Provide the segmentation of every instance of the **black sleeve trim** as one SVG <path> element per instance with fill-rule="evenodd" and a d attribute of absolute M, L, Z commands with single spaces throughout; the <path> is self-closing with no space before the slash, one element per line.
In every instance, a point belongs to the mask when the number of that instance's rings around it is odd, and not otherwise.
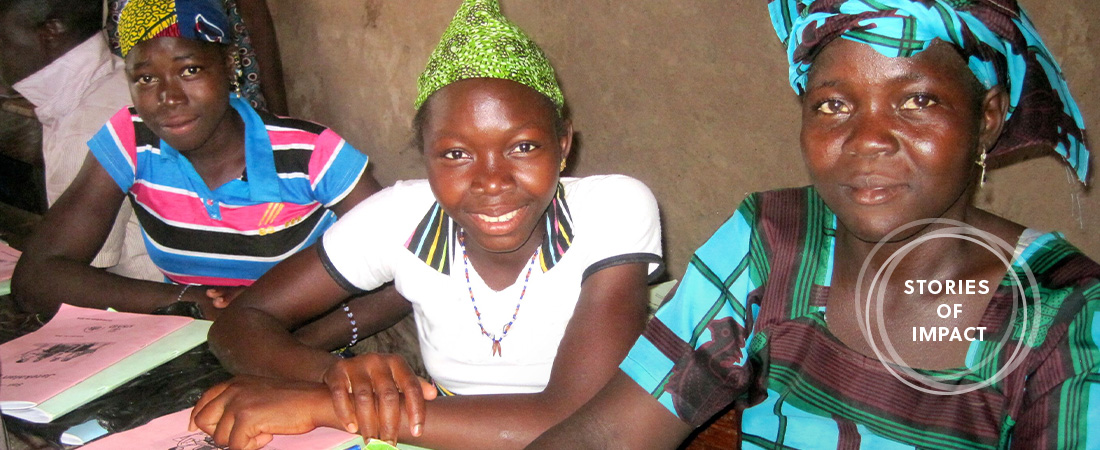
<path fill-rule="evenodd" d="M 324 236 L 322 236 L 315 246 L 319 255 L 322 264 L 328 274 L 338 285 L 352 295 L 362 294 L 368 292 L 357 287 L 341 274 L 335 267 L 324 248 Z"/>
<path fill-rule="evenodd" d="M 591 265 L 583 272 L 581 281 L 582 285 L 586 279 L 593 274 L 607 268 L 625 264 L 639 263 L 658 264 L 657 269 L 648 275 L 647 282 L 652 282 L 658 278 L 664 271 L 664 264 L 661 256 L 651 253 L 629 253 L 606 258 Z"/>

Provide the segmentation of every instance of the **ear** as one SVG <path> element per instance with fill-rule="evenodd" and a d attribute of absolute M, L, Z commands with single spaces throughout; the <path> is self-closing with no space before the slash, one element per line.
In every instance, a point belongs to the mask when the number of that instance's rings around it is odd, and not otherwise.
<path fill-rule="evenodd" d="M 561 162 L 567 161 L 572 148 L 574 132 L 572 125 L 571 120 L 567 119 L 563 119 L 564 127 L 564 132 L 558 141 L 561 149 Z"/>
<path fill-rule="evenodd" d="M 989 151 L 996 143 L 1002 133 L 1010 101 L 1009 96 L 1002 85 L 997 85 L 987 91 L 982 101 L 982 114 L 979 132 L 979 150 Z"/>
<path fill-rule="evenodd" d="M 70 49 L 69 40 L 72 38 L 69 34 L 69 28 L 64 22 L 56 18 L 52 18 L 46 20 L 36 31 L 37 38 L 48 59 L 51 61 L 59 57 Z"/>
<path fill-rule="evenodd" d="M 237 52 L 237 47 L 234 45 L 224 46 L 223 52 L 225 55 L 225 59 L 226 71 L 228 75 L 228 81 L 231 85 L 235 82 L 241 82 L 238 79 L 236 59 L 234 57 Z"/>

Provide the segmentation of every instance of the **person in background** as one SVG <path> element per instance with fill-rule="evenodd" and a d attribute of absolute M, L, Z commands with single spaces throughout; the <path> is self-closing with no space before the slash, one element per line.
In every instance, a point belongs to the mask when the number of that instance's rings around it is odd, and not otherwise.
<path fill-rule="evenodd" d="M 0 0 L 0 75 L 21 95 L 35 106 L 35 113 L 42 126 L 42 145 L 47 203 L 52 206 L 73 181 L 88 153 L 87 141 L 120 108 L 130 103 L 123 61 L 109 52 L 102 30 L 103 3 L 96 0 Z M 139 226 L 129 205 L 121 205 L 109 233 L 90 265 L 125 277 L 144 280 L 163 280 L 163 276 L 147 256 Z"/>
<path fill-rule="evenodd" d="M 971 198 L 984 182 L 987 162 L 1037 144 L 1056 151 L 1084 183 L 1089 165 L 1083 122 L 1058 66 L 1015 0 L 772 0 L 768 5 L 777 33 L 787 46 L 791 83 L 802 104 L 801 149 L 813 186 L 752 194 L 696 254 L 674 294 L 660 309 L 607 386 L 573 416 L 541 436 L 531 448 L 675 448 L 691 431 L 731 406 L 741 413 L 742 448 L 1097 448 L 1100 405 L 1094 403 L 1100 366 L 1100 267 L 1057 234 L 1033 230 L 976 208 Z M 919 338 L 917 329 L 949 330 L 938 339 Z"/>
<path fill-rule="evenodd" d="M 289 111 L 284 88 L 283 71 L 273 23 L 265 0 L 223 0 L 223 5 L 231 24 L 230 39 L 236 50 L 235 57 L 238 63 L 241 95 L 255 108 L 264 110 L 280 116 L 287 116 Z M 121 54 L 117 31 L 120 14 L 128 0 L 107 0 L 108 11 L 106 26 L 110 48 L 117 54 Z"/>
<path fill-rule="evenodd" d="M 49 315 L 62 303 L 127 311 L 177 313 L 212 319 L 244 288 L 280 261 L 313 243 L 342 214 L 380 188 L 366 170 L 367 158 L 331 130 L 312 122 L 275 116 L 254 109 L 234 91 L 238 83 L 227 32 L 229 24 L 220 2 L 209 0 L 131 0 L 121 15 L 119 33 L 126 65 L 126 77 L 134 107 L 120 109 L 88 142 L 91 153 L 71 187 L 63 194 L 28 241 L 13 278 L 13 295 L 25 308 Z M 139 220 L 151 258 L 170 283 L 128 279 L 93 269 L 87 264 L 106 237 L 111 219 L 128 198 Z M 342 318 L 344 311 L 332 312 Z"/>
<path fill-rule="evenodd" d="M 193 424 L 212 434 L 216 443 L 234 448 L 260 448 L 275 434 L 296 434 L 321 425 L 436 448 L 518 448 L 573 411 L 606 382 L 643 326 L 648 309 L 647 280 L 661 269 L 660 228 L 657 204 L 646 185 L 623 175 L 561 177 L 572 146 L 572 125 L 563 116 L 564 100 L 551 65 L 537 45 L 502 15 L 497 0 L 467 0 L 462 4 L 419 79 L 414 130 L 428 179 L 399 182 L 366 200 L 330 229 L 314 251 L 305 251 L 274 268 L 234 302 L 210 331 L 211 349 L 231 371 L 283 379 L 241 377 L 210 389 L 194 408 Z M 296 343 L 287 328 L 335 305 L 346 295 L 391 281 L 413 305 L 424 360 L 434 386 L 412 376 L 403 359 L 371 353 L 343 360 Z"/>

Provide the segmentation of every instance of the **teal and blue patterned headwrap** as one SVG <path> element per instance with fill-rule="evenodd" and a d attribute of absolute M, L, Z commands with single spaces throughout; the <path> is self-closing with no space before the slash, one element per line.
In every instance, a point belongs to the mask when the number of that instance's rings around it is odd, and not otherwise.
<path fill-rule="evenodd" d="M 969 68 L 987 89 L 999 84 L 1004 86 L 1010 97 L 1010 106 L 1004 130 L 997 143 L 988 153 L 990 157 L 999 157 L 1016 150 L 1036 145 L 1050 146 L 1067 161 L 1082 182 L 1086 182 L 1089 155 L 1082 117 L 1058 65 L 1026 14 L 1015 0 L 770 0 L 769 9 L 775 30 L 787 48 L 791 85 L 798 94 L 804 93 L 807 76 L 817 52 L 834 39 L 840 37 L 867 44 L 882 54 L 891 57 L 909 57 L 927 48 L 935 38 L 957 46 L 967 60 Z"/>

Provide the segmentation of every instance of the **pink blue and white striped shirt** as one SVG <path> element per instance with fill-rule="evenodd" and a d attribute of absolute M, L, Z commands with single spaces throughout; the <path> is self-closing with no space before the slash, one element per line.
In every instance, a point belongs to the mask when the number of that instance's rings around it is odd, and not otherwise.
<path fill-rule="evenodd" d="M 240 177 L 211 191 L 188 160 L 149 130 L 133 108 L 120 110 L 88 143 L 93 154 L 128 197 L 141 224 L 149 256 L 168 279 L 176 283 L 227 286 L 248 285 L 281 260 L 312 244 L 337 219 L 331 209 L 355 186 L 366 168 L 367 158 L 330 129 L 307 121 L 278 117 L 252 109 L 247 102 L 234 96 L 230 101 L 245 123 L 246 172 Z"/>

